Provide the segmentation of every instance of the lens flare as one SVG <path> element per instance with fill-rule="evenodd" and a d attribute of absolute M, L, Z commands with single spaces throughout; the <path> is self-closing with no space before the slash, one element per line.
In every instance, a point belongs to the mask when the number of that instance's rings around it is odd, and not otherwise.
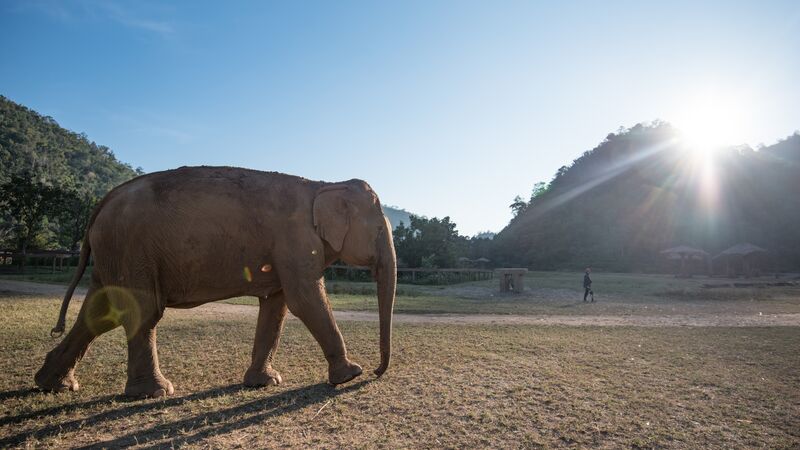
<path fill-rule="evenodd" d="M 250 269 L 248 266 L 245 266 L 243 270 L 243 276 L 244 280 L 248 282 L 252 282 L 253 277 Z"/>
<path fill-rule="evenodd" d="M 132 291 L 126 288 L 115 286 L 106 286 L 96 291 L 88 300 L 88 312 L 85 316 L 87 327 L 95 333 L 99 334 L 122 325 L 125 329 L 128 340 L 132 339 L 142 326 L 141 307 Z"/>

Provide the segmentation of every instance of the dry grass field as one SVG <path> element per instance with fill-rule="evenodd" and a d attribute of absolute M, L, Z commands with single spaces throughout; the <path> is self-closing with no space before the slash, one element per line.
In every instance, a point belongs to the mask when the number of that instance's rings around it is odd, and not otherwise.
<path fill-rule="evenodd" d="M 78 369 L 80 392 L 54 395 L 33 390 L 32 376 L 55 341 L 47 335 L 57 315 L 57 298 L 6 293 L 0 293 L 3 314 L 0 318 L 0 447 L 277 447 L 429 448 L 452 447 L 691 447 L 788 448 L 800 446 L 800 338 L 797 327 L 673 327 L 396 324 L 393 365 L 381 380 L 367 374 L 378 362 L 376 322 L 339 321 L 353 359 L 365 366 L 365 375 L 336 389 L 326 384 L 326 363 L 307 330 L 296 319 L 288 322 L 275 367 L 284 375 L 282 386 L 247 390 L 238 384 L 249 362 L 257 309 L 238 306 L 168 311 L 158 330 L 163 373 L 174 382 L 176 394 L 165 400 L 129 400 L 120 396 L 125 382 L 125 337 L 120 330 L 101 336 Z M 797 309 L 800 298 L 784 293 L 758 303 L 764 309 Z M 70 308 L 72 321 L 78 308 Z"/>

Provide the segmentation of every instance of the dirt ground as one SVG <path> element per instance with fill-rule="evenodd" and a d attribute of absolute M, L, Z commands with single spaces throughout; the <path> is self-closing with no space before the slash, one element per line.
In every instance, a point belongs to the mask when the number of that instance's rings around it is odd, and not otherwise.
<path fill-rule="evenodd" d="M 274 365 L 283 377 L 283 384 L 260 389 L 243 389 L 240 379 L 250 362 L 256 318 L 254 308 L 220 305 L 219 309 L 169 310 L 158 327 L 160 369 L 175 384 L 175 394 L 166 399 L 138 400 L 120 396 L 126 381 L 126 338 L 120 328 L 98 338 L 75 372 L 82 388 L 77 392 L 54 394 L 33 390 L 33 375 L 57 341 L 48 336 L 59 307 L 57 297 L 0 293 L 0 374 L 0 448 L 616 448 L 796 448 L 800 442 L 800 355 L 797 350 L 800 338 L 796 327 L 661 327 L 395 323 L 392 366 L 379 380 L 369 372 L 379 364 L 376 322 L 339 320 L 352 359 L 366 369 L 360 378 L 338 387 L 327 386 L 327 363 L 307 329 L 295 319 L 286 324 Z M 74 323 L 78 308 L 71 307 L 67 323 Z"/>
<path fill-rule="evenodd" d="M 427 324 L 463 324 L 605 326 L 667 327 L 681 326 L 692 327 L 742 327 L 765 326 L 800 326 L 800 313 L 770 313 L 756 312 L 749 308 L 737 308 L 735 303 L 722 305 L 730 312 L 713 311 L 698 311 L 697 306 L 686 302 L 676 302 L 667 312 L 662 308 L 649 308 L 650 312 L 611 314 L 607 313 L 608 305 L 600 302 L 594 304 L 574 303 L 559 295 L 555 298 L 566 308 L 574 306 L 584 307 L 580 314 L 553 314 L 531 315 L 499 314 L 415 314 L 395 313 L 394 321 L 398 323 Z M 204 305 L 189 311 L 168 309 L 166 315 L 183 314 L 253 316 L 257 314 L 257 306 L 214 302 Z M 61 297 L 65 286 L 22 281 L 0 280 L 0 294 L 12 292 Z M 377 313 L 362 311 L 335 311 L 335 317 L 341 321 L 359 321 L 374 322 L 378 320 Z M 479 286 L 455 286 L 442 292 L 448 295 L 495 295 L 488 288 Z M 76 306 L 86 293 L 86 289 L 78 287 L 73 300 Z M 550 290 L 536 292 L 535 296 L 546 296 Z M 597 315 L 591 315 L 592 308 L 597 309 Z"/>
<path fill-rule="evenodd" d="M 77 369 L 80 391 L 55 395 L 34 389 L 33 375 L 56 342 L 48 334 L 57 317 L 65 286 L 0 280 L 0 420 L 0 448 L 310 448 L 797 448 L 800 443 L 800 333 L 800 297 L 796 288 L 720 292 L 661 277 L 624 278 L 615 288 L 611 275 L 603 282 L 608 291 L 597 304 L 583 304 L 569 288 L 544 285 L 550 277 L 518 296 L 494 296 L 493 285 L 421 287 L 398 297 L 398 311 L 453 311 L 445 314 L 395 313 L 392 367 L 378 380 L 370 372 L 379 362 L 374 293 L 336 294 L 330 296 L 351 357 L 366 370 L 359 379 L 338 387 L 327 386 L 327 363 L 307 329 L 295 319 L 287 322 L 274 366 L 284 376 L 282 385 L 248 390 L 241 386 L 242 375 L 250 362 L 258 307 L 251 304 L 212 303 L 190 310 L 168 309 L 159 326 L 159 357 L 163 373 L 175 384 L 176 394 L 163 400 L 131 400 L 120 395 L 126 382 L 126 338 L 121 328 L 99 337 Z M 69 310 L 67 324 L 74 324 L 84 290 L 80 289 Z"/>

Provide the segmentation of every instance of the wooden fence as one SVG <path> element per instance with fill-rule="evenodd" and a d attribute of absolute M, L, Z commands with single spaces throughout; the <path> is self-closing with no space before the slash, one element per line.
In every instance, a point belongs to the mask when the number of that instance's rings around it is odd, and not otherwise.
<path fill-rule="evenodd" d="M 419 268 L 397 268 L 398 282 L 425 284 L 450 284 L 471 281 L 488 280 L 494 278 L 494 271 L 481 269 L 467 268 L 451 268 L 441 269 Z M 371 281 L 371 268 L 360 266 L 332 265 L 326 269 L 326 278 L 332 280 Z"/>
<path fill-rule="evenodd" d="M 58 251 L 39 251 L 27 253 L 24 266 L 22 262 L 22 255 L 16 252 L 8 251 L 0 251 L 0 273 L 54 273 L 69 270 L 65 261 L 78 256 L 80 252 Z M 470 268 L 449 268 L 441 269 L 419 268 L 397 268 L 398 282 L 416 284 L 451 284 L 472 281 L 488 280 L 494 278 L 494 271 L 490 270 Z M 331 265 L 325 271 L 325 275 L 328 280 L 372 281 L 371 268 L 361 266 Z"/>
<path fill-rule="evenodd" d="M 62 272 L 69 263 L 68 260 L 79 256 L 79 252 L 52 250 L 40 250 L 23 254 L 14 251 L 2 250 L 0 253 L 0 272 L 11 273 L 40 273 L 43 271 L 51 273 Z"/>

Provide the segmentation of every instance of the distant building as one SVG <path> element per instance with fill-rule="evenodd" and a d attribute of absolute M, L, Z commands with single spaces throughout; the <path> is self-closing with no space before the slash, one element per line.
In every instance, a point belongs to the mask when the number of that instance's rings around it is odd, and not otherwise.
<path fill-rule="evenodd" d="M 694 274 L 703 273 L 711 275 L 709 254 L 703 250 L 683 245 L 671 248 L 659 252 L 669 260 L 673 262 L 676 277 L 692 277 Z"/>
<path fill-rule="evenodd" d="M 747 277 L 760 276 L 766 265 L 767 259 L 767 250 L 749 243 L 742 243 L 733 246 L 725 250 L 713 258 L 715 273 L 730 277 L 735 277 L 742 276 Z"/>

